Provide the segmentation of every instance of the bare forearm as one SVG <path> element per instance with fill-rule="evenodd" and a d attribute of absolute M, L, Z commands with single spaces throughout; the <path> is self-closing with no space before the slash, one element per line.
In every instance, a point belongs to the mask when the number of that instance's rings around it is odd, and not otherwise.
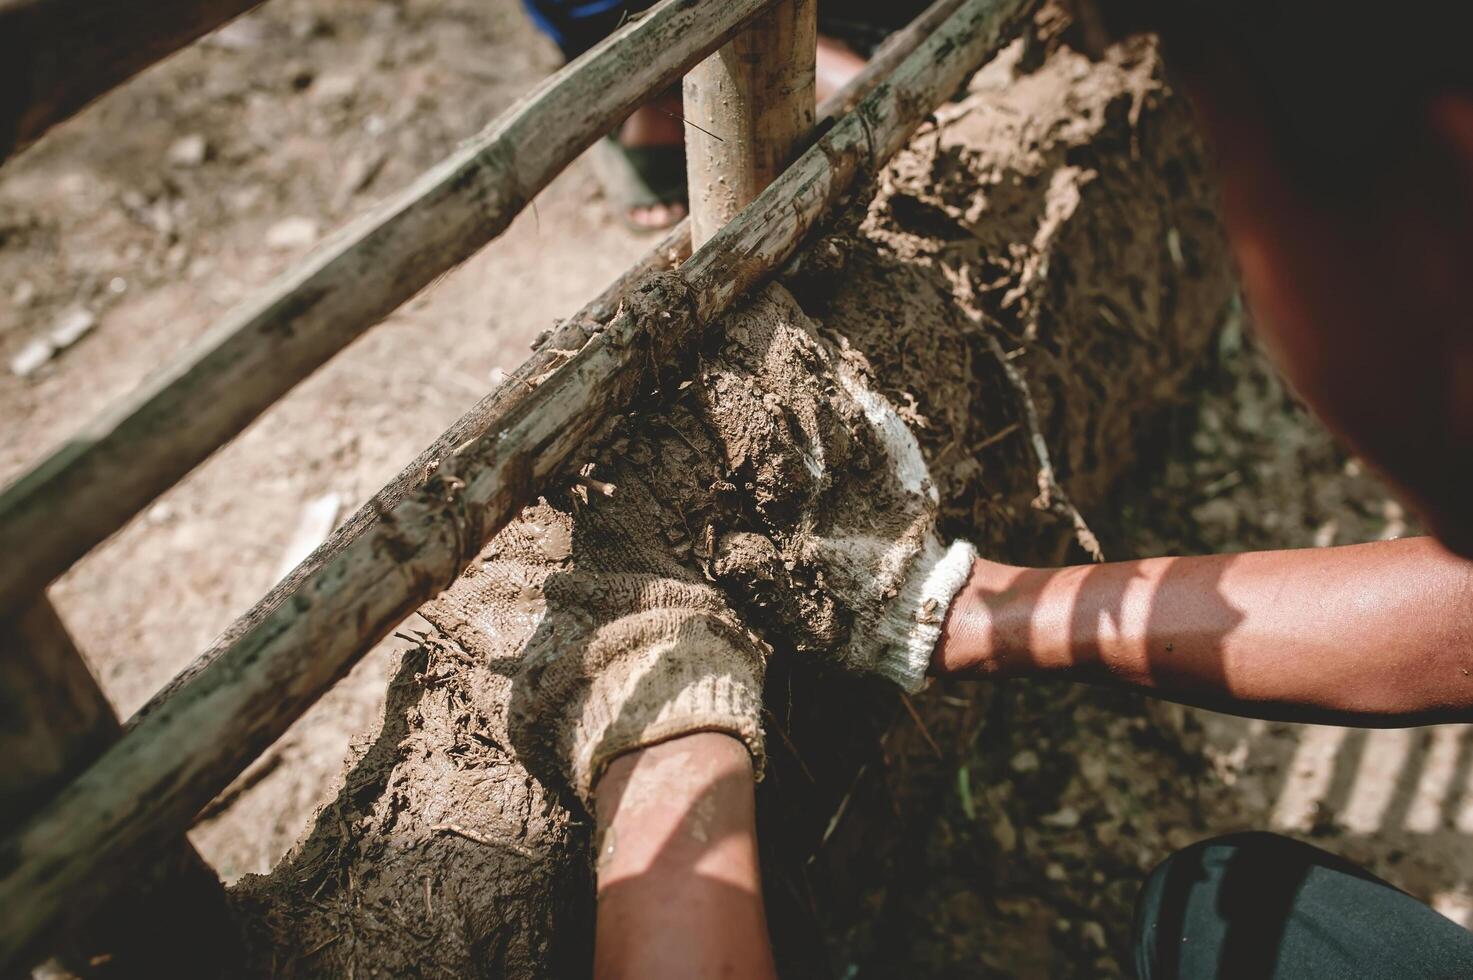
<path fill-rule="evenodd" d="M 1168 558 L 1049 570 L 1021 569 L 981 562 L 954 603 L 933 661 L 933 672 L 967 676 L 1059 675 L 1142 688 L 1161 697 L 1262 717 L 1363 725 L 1421 724 L 1473 718 L 1473 563 L 1451 555 L 1426 538 L 1336 548 L 1188 558 Z"/>
<path fill-rule="evenodd" d="M 768 942 L 759 881 L 751 758 L 744 744 L 723 734 L 699 732 L 619 757 L 597 785 L 598 859 L 598 914 L 594 973 L 600 979 L 717 976 L 755 979 L 775 976 Z"/>

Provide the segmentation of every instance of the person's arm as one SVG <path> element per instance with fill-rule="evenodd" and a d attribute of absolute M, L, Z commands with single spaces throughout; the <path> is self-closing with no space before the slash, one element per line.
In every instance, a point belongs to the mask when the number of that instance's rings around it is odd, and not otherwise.
<path fill-rule="evenodd" d="M 1274 719 L 1367 726 L 1397 726 L 1473 720 L 1473 563 L 1450 554 L 1428 538 L 1334 548 L 1186 558 L 1165 558 L 1056 569 L 1023 569 L 981 561 L 954 600 L 932 661 L 932 673 L 962 676 L 1061 676 L 1138 688 L 1156 696 L 1230 712 Z"/>
<path fill-rule="evenodd" d="M 655 745 L 616 758 L 596 785 L 598 890 L 595 974 L 599 979 L 717 977 L 758 980 L 775 976 L 762 904 L 755 830 L 753 771 L 750 753 L 740 741 L 719 733 L 698 733 Z"/>

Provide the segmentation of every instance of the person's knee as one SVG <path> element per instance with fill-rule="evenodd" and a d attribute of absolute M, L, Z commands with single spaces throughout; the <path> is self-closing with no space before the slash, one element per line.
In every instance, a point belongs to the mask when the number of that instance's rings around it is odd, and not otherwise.
<path fill-rule="evenodd" d="M 1170 854 L 1157 865 L 1148 876 L 1141 896 L 1160 900 L 1167 881 L 1172 881 L 1174 892 L 1189 884 L 1196 888 L 1208 887 L 1214 890 L 1220 886 L 1223 872 L 1229 864 L 1238 867 L 1257 863 L 1273 864 L 1295 855 L 1301 850 L 1312 851 L 1310 847 L 1292 839 L 1266 831 L 1243 831 L 1201 840 Z"/>
<path fill-rule="evenodd" d="M 1169 980 L 1179 975 L 1183 945 L 1189 938 L 1200 944 L 1220 939 L 1220 917 L 1242 901 L 1263 900 L 1257 887 L 1246 891 L 1238 883 L 1297 874 L 1295 870 L 1311 862 L 1315 849 L 1300 842 L 1265 831 L 1247 831 L 1201 840 L 1167 856 L 1148 876 L 1137 900 L 1132 936 L 1138 980 Z"/>

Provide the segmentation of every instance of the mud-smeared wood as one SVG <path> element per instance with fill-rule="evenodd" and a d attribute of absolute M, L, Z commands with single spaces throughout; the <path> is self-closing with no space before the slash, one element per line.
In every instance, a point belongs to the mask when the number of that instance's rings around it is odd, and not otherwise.
<path fill-rule="evenodd" d="M 677 271 L 650 277 L 633 292 L 626 308 L 535 384 L 535 389 L 498 417 L 490 430 L 443 461 L 422 490 L 399 501 L 377 524 L 322 563 L 292 594 L 180 687 L 42 811 L 0 845 L 0 905 L 15 910 L 0 928 L 0 963 L 83 895 L 103 896 L 142 856 L 187 827 L 197 812 L 280 734 L 367 649 L 417 606 L 446 587 L 502 525 L 575 456 L 602 423 L 679 378 L 704 330 L 740 296 L 791 258 L 800 241 L 862 175 L 875 173 L 926 116 L 987 59 L 1023 4 L 1020 0 L 969 0 L 891 73 L 890 77 Z"/>
<path fill-rule="evenodd" d="M 567 359 L 567 351 L 581 349 L 622 307 L 639 284 L 655 273 L 667 271 L 688 260 L 692 251 L 689 219 L 672 228 L 649 252 L 579 311 L 537 342 L 533 355 L 430 445 L 257 604 L 233 624 L 211 648 L 161 690 L 129 722 L 130 726 L 168 701 L 172 693 L 299 591 L 327 562 L 364 533 L 379 528 L 383 517 L 408 495 L 419 491 L 445 460 L 470 441 L 482 437 L 515 406 L 536 390 L 537 384 Z M 960 6 L 962 0 L 937 0 L 916 20 L 886 41 L 857 76 L 817 108 L 820 122 L 826 126 L 858 103 Z"/>

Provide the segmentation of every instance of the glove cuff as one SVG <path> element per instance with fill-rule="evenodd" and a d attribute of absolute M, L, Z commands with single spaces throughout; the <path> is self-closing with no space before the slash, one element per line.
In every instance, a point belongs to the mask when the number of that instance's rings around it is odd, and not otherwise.
<path fill-rule="evenodd" d="M 933 536 L 929 536 L 900 592 L 886 607 L 876 627 L 875 639 L 880 645 L 870 670 L 894 682 L 907 692 L 915 692 L 922 687 L 952 599 L 965 583 L 977 558 L 973 544 L 959 539 L 947 548 Z"/>
<path fill-rule="evenodd" d="M 560 727 L 558 753 L 571 786 L 592 813 L 594 787 L 610 763 L 620 755 L 683 735 L 710 731 L 726 733 L 742 741 L 752 754 L 755 774 L 760 778 L 764 761 L 761 715 L 764 654 L 753 640 L 719 616 L 687 610 L 656 609 L 626 617 L 602 628 L 581 657 L 564 659 L 541 676 L 542 695 L 535 700 L 544 717 L 522 719 L 524 724 Z"/>

